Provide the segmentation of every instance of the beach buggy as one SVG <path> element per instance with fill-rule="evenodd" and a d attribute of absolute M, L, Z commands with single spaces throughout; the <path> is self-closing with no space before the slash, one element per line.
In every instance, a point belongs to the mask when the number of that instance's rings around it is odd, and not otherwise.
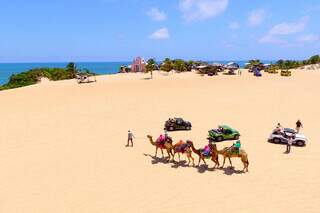
<path fill-rule="evenodd" d="M 281 144 L 279 143 L 287 144 L 289 139 L 289 138 L 293 138 L 292 144 L 294 145 L 301 146 L 305 146 L 307 142 L 307 139 L 305 135 L 301 133 L 295 133 L 297 132 L 293 129 L 289 128 L 284 128 L 283 131 L 279 131 L 278 129 L 273 130 L 273 131 L 269 137 L 268 140 L 270 142 L 277 143 Z"/>
<path fill-rule="evenodd" d="M 164 130 L 170 131 L 179 130 L 191 130 L 192 125 L 191 124 L 189 121 L 186 121 L 181 118 L 172 118 L 174 119 L 168 118 L 170 119 L 166 121 L 164 126 Z"/>
<path fill-rule="evenodd" d="M 226 140 L 238 140 L 240 136 L 240 133 L 236 130 L 226 125 L 219 125 L 217 129 L 213 129 L 208 131 L 208 137 L 207 139 L 212 142 L 218 142 Z"/>

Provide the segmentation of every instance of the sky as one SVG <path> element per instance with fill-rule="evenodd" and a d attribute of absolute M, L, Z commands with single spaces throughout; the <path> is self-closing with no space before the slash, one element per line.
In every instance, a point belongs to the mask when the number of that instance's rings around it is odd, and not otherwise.
<path fill-rule="evenodd" d="M 0 0 L 0 62 L 21 62 L 110 61 L 130 61 L 135 57 L 154 58 L 160 61 L 167 57 L 198 60 L 245 60 L 258 58 L 264 60 L 291 59 L 304 59 L 320 53 L 320 0 L 189 0 L 53 0 L 49 1 L 39 0 Z"/>

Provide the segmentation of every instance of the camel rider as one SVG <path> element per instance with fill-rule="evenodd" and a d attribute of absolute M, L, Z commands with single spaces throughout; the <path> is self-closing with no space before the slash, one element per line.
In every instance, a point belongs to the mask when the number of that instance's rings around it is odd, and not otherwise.
<path fill-rule="evenodd" d="M 165 138 L 168 138 L 168 133 L 166 129 L 165 128 L 164 133 Z"/>
<path fill-rule="evenodd" d="M 239 139 L 233 146 L 234 146 L 238 155 L 240 154 L 240 150 L 241 144 Z"/>
<path fill-rule="evenodd" d="M 203 155 L 206 156 L 210 155 L 211 151 L 209 144 L 205 146 L 202 152 Z"/>
<path fill-rule="evenodd" d="M 165 143 L 165 136 L 162 134 L 160 134 L 160 135 L 156 141 L 157 144 L 161 146 L 162 145 Z"/>

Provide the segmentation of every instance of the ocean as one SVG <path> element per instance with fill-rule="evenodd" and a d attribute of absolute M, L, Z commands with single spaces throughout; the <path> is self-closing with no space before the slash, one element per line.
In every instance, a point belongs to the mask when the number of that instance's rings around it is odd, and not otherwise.
<path fill-rule="evenodd" d="M 0 63 L 0 85 L 7 83 L 11 75 L 30 70 L 30 69 L 43 67 L 54 68 L 65 68 L 67 64 L 67 62 L 63 63 Z M 85 68 L 89 70 L 98 74 L 114 74 L 118 72 L 121 65 L 125 65 L 126 66 L 132 63 L 130 62 L 77 62 L 76 64 L 78 68 L 83 69 Z M 242 67 L 243 67 L 247 61 L 233 61 L 237 63 L 241 66 Z M 230 61 L 215 61 L 214 62 L 226 64 Z M 263 61 L 263 63 L 269 63 L 272 61 Z"/>

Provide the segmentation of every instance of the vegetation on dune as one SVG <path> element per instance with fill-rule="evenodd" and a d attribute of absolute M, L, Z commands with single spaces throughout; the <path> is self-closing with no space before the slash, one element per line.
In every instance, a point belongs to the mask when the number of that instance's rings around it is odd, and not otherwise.
<path fill-rule="evenodd" d="M 62 80 L 71 79 L 75 78 L 77 73 L 82 73 L 95 74 L 86 69 L 82 70 L 77 69 L 74 63 L 70 63 L 65 67 L 67 68 L 38 68 L 32 69 L 28 71 L 17 74 L 13 74 L 9 79 L 9 82 L 1 86 L 0 85 L 0 90 L 4 90 L 22 87 L 31 85 L 36 84 L 39 80 L 40 78 L 44 77 L 54 81 Z"/>
<path fill-rule="evenodd" d="M 171 59 L 167 58 L 162 62 L 162 64 L 160 66 L 160 70 L 164 71 L 169 72 L 174 69 L 174 65 Z"/>
<path fill-rule="evenodd" d="M 274 64 L 270 65 L 273 67 L 277 69 L 293 69 L 301 67 L 307 65 L 317 64 L 320 63 L 320 55 L 315 55 L 309 58 L 310 59 L 300 61 L 294 60 L 279 60 Z M 250 68 L 251 66 L 260 64 L 262 62 L 258 59 L 254 59 L 256 60 L 250 60 L 246 66 L 244 67 L 246 68 Z"/>

